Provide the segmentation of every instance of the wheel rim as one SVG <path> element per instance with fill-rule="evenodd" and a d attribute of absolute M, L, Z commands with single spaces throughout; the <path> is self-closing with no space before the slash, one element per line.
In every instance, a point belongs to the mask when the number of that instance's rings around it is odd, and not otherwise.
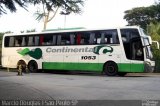
<path fill-rule="evenodd" d="M 115 68 L 112 66 L 108 66 L 107 70 L 108 70 L 109 73 L 114 73 L 115 72 Z"/>
<path fill-rule="evenodd" d="M 35 67 L 32 63 L 32 66 L 31 64 L 29 68 L 32 72 L 33 71 L 35 70 Z"/>

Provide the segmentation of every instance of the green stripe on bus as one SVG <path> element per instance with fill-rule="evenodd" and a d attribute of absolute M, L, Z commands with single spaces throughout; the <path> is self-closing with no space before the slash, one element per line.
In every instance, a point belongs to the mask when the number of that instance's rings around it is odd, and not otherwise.
<path fill-rule="evenodd" d="M 136 63 L 131 64 L 127 63 L 129 64 L 125 63 L 119 63 L 118 66 L 119 68 L 119 72 L 144 72 L 144 64 L 134 64 Z M 130 70 L 129 71 L 129 69 L 130 69 Z"/>
<path fill-rule="evenodd" d="M 42 64 L 43 69 L 50 69 L 65 70 L 77 70 L 84 71 L 82 70 L 87 71 L 98 71 L 102 70 L 103 64 L 95 63 L 68 63 L 54 62 L 43 62 L 43 66 Z"/>
<path fill-rule="evenodd" d="M 101 63 L 67 63 L 63 62 L 65 63 L 59 62 L 43 62 L 42 68 L 44 69 L 48 69 L 63 70 L 71 70 L 86 71 L 101 72 L 103 69 L 103 64 Z M 124 63 L 120 63 L 118 64 L 119 72 L 144 72 L 144 64 L 134 64 Z"/>

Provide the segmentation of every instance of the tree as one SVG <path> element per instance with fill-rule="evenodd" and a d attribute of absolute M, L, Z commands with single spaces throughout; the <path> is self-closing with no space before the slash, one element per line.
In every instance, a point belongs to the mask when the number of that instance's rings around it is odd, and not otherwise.
<path fill-rule="evenodd" d="M 19 32 L 23 33 L 27 33 L 36 32 L 36 29 L 30 29 L 25 31 L 23 30 Z"/>
<path fill-rule="evenodd" d="M 0 65 L 1 63 L 1 58 L 2 46 L 2 40 L 4 33 L 0 33 Z"/>
<path fill-rule="evenodd" d="M 142 7 L 134 8 L 130 10 L 125 11 L 125 13 L 124 20 L 125 18 L 128 23 L 128 25 L 139 25 L 143 28 L 146 29 L 147 25 L 149 25 L 151 21 L 152 22 L 160 22 L 160 4 L 155 4 L 157 5 L 152 5 L 148 7 Z"/>
<path fill-rule="evenodd" d="M 160 42 L 160 22 L 156 22 L 152 23 L 152 21 L 147 27 L 147 31 L 152 38 L 152 39 L 157 41 Z"/>
<path fill-rule="evenodd" d="M 30 3 L 29 2 L 28 0 L 0 0 L 0 15 L 5 14 L 6 14 L 8 9 L 9 10 L 12 12 L 16 12 L 17 8 L 16 8 L 15 4 L 17 4 L 21 7 L 25 9 L 26 9 L 26 3 Z"/>
<path fill-rule="evenodd" d="M 154 40 L 158 41 L 160 44 L 160 22 L 153 22 L 155 23 L 150 23 L 147 28 L 147 31 L 152 38 Z M 155 63 L 155 72 L 160 72 L 160 50 L 155 50 L 157 49 L 153 46 L 155 45 L 152 46 L 153 52 Z"/>
<path fill-rule="evenodd" d="M 36 20 L 40 20 L 39 21 L 43 19 L 44 25 L 43 29 L 45 30 L 47 26 L 47 23 L 51 21 L 56 15 L 59 9 L 61 9 L 60 14 L 64 15 L 68 15 L 73 12 L 73 13 L 77 13 L 77 14 L 81 13 L 81 9 L 80 6 L 83 6 L 84 1 L 82 0 L 31 0 L 35 5 L 38 4 L 42 4 L 42 11 L 38 11 L 35 13 L 36 17 L 37 15 Z"/>

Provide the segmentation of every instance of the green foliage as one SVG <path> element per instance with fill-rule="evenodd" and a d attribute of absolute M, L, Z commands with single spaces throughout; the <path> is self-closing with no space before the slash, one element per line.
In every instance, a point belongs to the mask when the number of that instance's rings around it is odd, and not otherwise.
<path fill-rule="evenodd" d="M 36 29 L 32 29 L 28 30 L 24 31 L 25 30 L 19 32 L 23 33 L 27 33 L 36 32 Z"/>
<path fill-rule="evenodd" d="M 139 25 L 143 28 L 146 29 L 147 25 L 149 25 L 151 21 L 152 22 L 160 22 L 160 4 L 155 4 L 157 5 L 152 5 L 148 7 L 142 7 L 134 8 L 130 10 L 125 11 L 125 13 L 124 20 L 125 18 L 128 23 L 128 25 Z"/>
<path fill-rule="evenodd" d="M 155 72 L 160 72 L 160 50 L 156 50 L 153 46 L 153 52 L 155 63 Z"/>
<path fill-rule="evenodd" d="M 55 11 L 53 10 L 57 7 L 60 7 L 62 9 L 61 13 L 63 14 L 67 14 L 72 12 L 75 13 L 80 13 L 81 11 L 80 5 L 83 6 L 84 1 L 82 0 L 29 0 L 30 2 L 36 5 L 38 4 L 42 4 L 46 7 L 44 8 L 48 10 L 46 11 Z"/>
<path fill-rule="evenodd" d="M 158 41 L 160 44 L 160 22 L 156 22 L 154 23 L 150 23 L 148 27 L 147 28 L 149 34 L 152 38 L 152 40 Z M 156 63 L 155 62 L 156 66 L 155 64 L 156 68 L 155 66 L 155 72 L 160 72 L 160 50 L 157 50 L 155 46 L 153 45 L 152 47 L 153 51 L 154 59 Z"/>
<path fill-rule="evenodd" d="M 2 40 L 4 33 L 0 33 L 0 65 L 1 63 L 1 58 L 2 46 Z"/>
<path fill-rule="evenodd" d="M 63 14 L 67 14 L 72 12 L 76 13 L 80 13 L 81 12 L 81 8 L 80 8 L 79 4 L 82 5 L 83 5 L 83 0 L 0 0 L 0 15 L 5 14 L 6 14 L 8 9 L 9 10 L 12 12 L 16 12 L 17 8 L 16 9 L 16 4 L 25 9 L 26 9 L 27 5 L 28 4 L 32 4 L 36 5 L 43 4 L 45 5 L 47 10 L 50 11 L 54 11 L 54 8 L 59 7 L 63 8 L 62 9 L 61 13 Z"/>
<path fill-rule="evenodd" d="M 16 8 L 15 4 L 17 4 L 21 7 L 25 9 L 26 9 L 26 4 L 29 3 L 28 0 L 0 0 L 0 15 L 8 13 L 6 11 L 6 10 L 10 10 L 12 12 L 16 12 L 17 8 Z"/>
<path fill-rule="evenodd" d="M 14 33 L 12 31 L 6 31 L 5 34 L 7 34 Z"/>
<path fill-rule="evenodd" d="M 147 32 L 149 33 L 153 40 L 159 41 L 160 43 L 160 22 L 156 22 L 152 23 L 152 21 L 147 27 Z"/>
<path fill-rule="evenodd" d="M 2 46 L 2 40 L 4 33 L 0 33 L 0 49 Z"/>
<path fill-rule="evenodd" d="M 82 0 L 31 0 L 32 3 L 36 5 L 38 4 L 42 4 L 42 8 L 43 6 L 42 10 L 35 11 L 37 12 L 34 15 L 36 16 L 36 20 L 41 21 L 39 20 L 43 20 L 44 24 L 44 28 L 43 29 L 45 30 L 47 26 L 48 21 L 49 22 L 56 16 L 57 12 L 59 12 L 58 10 L 61 9 L 60 12 L 60 14 L 63 15 L 70 15 L 68 14 L 73 13 L 80 14 L 81 12 L 81 6 L 83 6 L 84 1 Z"/>

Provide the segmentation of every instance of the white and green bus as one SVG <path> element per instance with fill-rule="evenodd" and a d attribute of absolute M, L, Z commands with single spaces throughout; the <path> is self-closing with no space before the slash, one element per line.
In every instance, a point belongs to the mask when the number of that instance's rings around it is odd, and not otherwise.
<path fill-rule="evenodd" d="M 142 28 L 135 26 L 129 26 L 125 27 L 118 28 L 100 29 L 66 29 L 50 31 L 46 31 L 38 33 L 37 32 L 33 33 L 17 34 L 8 34 L 4 35 L 3 39 L 2 50 L 2 66 L 10 68 L 16 68 L 20 65 L 27 67 L 31 72 L 35 72 L 39 69 L 56 70 L 71 70 L 84 71 L 101 72 L 106 74 L 110 76 L 119 75 L 125 75 L 126 73 L 135 72 L 139 73 L 148 72 L 152 72 L 154 68 L 155 64 L 152 53 L 150 47 L 152 43 L 150 36 L 147 36 Z"/>

